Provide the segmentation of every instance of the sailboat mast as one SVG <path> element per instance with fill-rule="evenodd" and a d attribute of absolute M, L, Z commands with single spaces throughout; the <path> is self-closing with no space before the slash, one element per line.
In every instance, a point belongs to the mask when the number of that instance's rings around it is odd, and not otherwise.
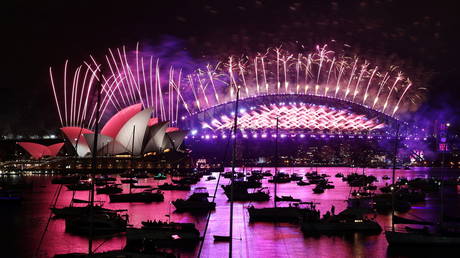
<path fill-rule="evenodd" d="M 398 122 L 397 124 L 397 128 L 395 140 L 393 158 L 392 178 L 392 223 L 392 232 L 396 231 L 395 230 L 394 218 L 395 208 L 395 189 L 396 191 L 395 184 L 395 179 L 396 163 L 397 153 L 399 142 L 399 132 L 400 126 Z"/>
<path fill-rule="evenodd" d="M 131 151 L 132 151 L 131 155 L 131 159 L 130 166 L 131 167 L 130 176 L 131 181 L 129 185 L 129 194 L 133 193 L 132 192 L 132 181 L 134 170 L 134 165 L 133 167 L 134 159 L 134 147 L 135 129 L 135 124 L 133 127 L 133 133 L 132 138 L 133 136 L 132 142 L 132 146 Z"/>
<path fill-rule="evenodd" d="M 274 206 L 276 209 L 277 205 L 277 184 L 278 176 L 277 178 L 278 172 L 278 137 L 279 123 L 279 119 L 277 116 L 276 121 L 276 128 L 275 147 L 275 162 L 274 166 L 275 168 L 275 172 L 274 179 L 275 177 L 274 184 Z"/>
<path fill-rule="evenodd" d="M 447 123 L 442 126 L 445 126 L 446 133 L 445 137 L 446 137 L 445 147 L 446 148 L 442 149 L 442 157 L 441 174 L 440 193 L 441 193 L 440 208 L 440 214 L 439 225 L 441 229 L 442 229 L 444 218 L 444 193 L 443 195 L 444 187 L 444 171 L 446 167 L 445 166 L 445 154 L 447 150 L 448 152 L 448 138 L 448 130 L 450 125 L 451 124 Z"/>
<path fill-rule="evenodd" d="M 96 86 L 97 93 L 96 112 L 96 117 L 94 137 L 93 145 L 92 160 L 92 167 L 91 165 L 92 170 L 90 179 L 91 179 L 90 203 L 90 215 L 89 219 L 90 225 L 90 231 L 88 247 L 88 252 L 91 256 L 92 252 L 92 240 L 94 232 L 93 224 L 94 210 L 93 211 L 94 206 L 95 184 L 94 185 L 96 171 L 97 167 L 97 151 L 98 141 L 99 127 L 98 123 L 100 115 L 100 108 L 101 90 L 102 70 L 100 70 L 100 77 Z"/>
<path fill-rule="evenodd" d="M 232 163 L 231 184 L 230 205 L 230 216 L 229 237 L 229 257 L 231 258 L 232 257 L 232 253 L 233 231 L 233 217 L 234 195 L 234 178 L 236 162 L 236 156 L 237 132 L 238 114 L 239 94 L 240 88 L 241 87 L 237 86 L 236 94 L 235 111 L 233 133 L 234 138 L 233 139 L 232 161 Z"/>

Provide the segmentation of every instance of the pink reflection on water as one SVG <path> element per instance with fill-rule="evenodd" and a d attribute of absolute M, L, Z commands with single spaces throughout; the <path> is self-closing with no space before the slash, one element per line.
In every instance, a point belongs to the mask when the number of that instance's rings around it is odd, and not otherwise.
<path fill-rule="evenodd" d="M 272 195 L 270 201 L 253 203 L 236 202 L 234 208 L 234 236 L 233 249 L 235 257 L 367 257 L 371 256 L 380 257 L 385 256 L 387 244 L 384 235 L 368 236 L 359 234 L 343 237 L 330 237 L 308 238 L 304 237 L 298 225 L 283 223 L 249 223 L 249 216 L 246 209 L 251 204 L 257 207 L 272 207 L 274 184 L 268 183 L 268 178 L 263 178 L 263 185 L 268 187 Z M 28 194 L 21 210 L 20 236 L 22 242 L 29 246 L 21 251 L 25 257 L 31 257 L 43 231 L 50 213 L 49 209 L 53 195 L 58 186 L 50 183 L 51 177 L 35 176 L 34 182 L 45 187 L 35 187 L 33 192 Z M 278 184 L 278 195 L 291 195 L 304 201 L 315 201 L 322 214 L 329 210 L 333 204 L 338 212 L 345 209 L 350 190 L 346 183 L 333 175 L 340 172 L 346 175 L 353 172 L 363 173 L 361 169 L 351 168 L 302 168 L 279 168 L 279 172 L 303 174 L 313 170 L 330 175 L 329 179 L 335 185 L 335 189 L 326 190 L 324 194 L 313 194 L 312 190 L 313 186 L 298 186 L 294 183 Z M 107 195 L 96 195 L 96 200 L 104 202 L 105 207 L 113 209 L 128 209 L 129 223 L 138 228 L 143 220 L 168 220 L 167 215 L 171 215 L 171 221 L 195 223 L 198 230 L 203 233 L 206 222 L 206 215 L 196 216 L 186 213 L 176 214 L 170 201 L 180 198 L 186 198 L 190 193 L 186 191 L 164 191 L 165 202 L 147 204 L 139 203 L 110 203 Z M 216 197 L 217 209 L 212 213 L 201 257 L 224 257 L 228 255 L 228 243 L 214 243 L 212 235 L 228 235 L 229 221 L 229 202 L 219 186 Z M 41 249 L 44 258 L 60 253 L 87 251 L 87 239 L 65 233 L 64 219 L 53 219 L 50 225 Z M 125 244 L 125 237 L 121 235 L 110 239 L 98 239 L 93 246 L 98 247 L 97 252 L 123 248 Z M 408 212 L 428 220 L 437 218 L 430 208 L 436 207 L 436 195 L 424 203 Z M 382 175 L 391 175 L 391 169 L 366 169 L 365 174 L 374 175 L 380 180 L 376 185 L 381 186 L 392 180 L 381 180 Z M 424 177 L 428 170 L 397 170 L 397 176 L 413 177 Z M 58 207 L 68 205 L 72 197 L 72 192 L 63 189 L 57 203 Z M 206 186 L 210 194 L 213 194 L 217 180 L 206 181 L 206 175 L 200 182 L 191 188 Z M 154 186 L 170 181 L 169 176 L 167 180 L 158 181 L 151 178 L 139 179 L 139 184 L 148 184 Z M 384 229 L 392 223 L 388 215 L 378 215 L 377 220 Z M 183 257 L 195 257 L 199 248 L 193 250 L 174 250 Z M 88 199 L 88 191 L 78 191 L 74 198 Z M 261 168 L 237 168 L 237 171 L 248 171 Z M 274 167 L 268 167 L 261 170 L 274 172 Z M 229 180 L 221 177 L 221 184 L 227 184 Z M 128 192 L 128 184 L 123 184 L 124 192 Z M 228 167 L 225 171 L 231 171 Z"/>

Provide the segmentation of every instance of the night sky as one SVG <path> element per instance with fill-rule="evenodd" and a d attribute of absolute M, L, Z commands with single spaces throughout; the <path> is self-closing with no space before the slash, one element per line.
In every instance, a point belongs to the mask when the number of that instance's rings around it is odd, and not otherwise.
<path fill-rule="evenodd" d="M 126 45 L 133 49 L 138 41 L 143 47 L 160 47 L 166 39 L 178 42 L 176 48 L 187 52 L 197 63 L 214 62 L 230 54 L 254 53 L 262 51 L 268 47 L 302 45 L 309 49 L 318 44 L 324 44 L 334 40 L 352 46 L 347 50 L 351 55 L 358 54 L 370 59 L 390 59 L 412 78 L 420 76 L 420 83 L 427 88 L 426 98 L 417 115 L 428 116 L 442 112 L 451 116 L 460 110 L 458 75 L 460 77 L 458 46 L 459 41 L 457 1 L 392 1 L 386 0 L 350 1 L 248 1 L 123 1 L 20 1 L 16 0 L 4 8 L 6 32 L 3 36 L 6 69 L 3 70 L 3 81 L 0 87 L 2 107 L 0 133 L 40 133 L 47 129 L 55 129 L 59 126 L 48 75 L 48 68 L 61 69 L 67 57 L 74 64 L 79 64 L 91 54 L 96 56 L 105 54 L 106 48 Z"/>

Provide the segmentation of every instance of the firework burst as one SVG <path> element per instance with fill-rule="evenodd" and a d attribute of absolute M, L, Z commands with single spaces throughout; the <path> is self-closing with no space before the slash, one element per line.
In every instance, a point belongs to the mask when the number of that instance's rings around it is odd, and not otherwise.
<path fill-rule="evenodd" d="M 344 100 L 359 104 L 394 117 L 404 106 L 412 104 L 419 90 L 405 74 L 393 65 L 387 68 L 374 66 L 365 59 L 339 55 L 325 46 L 318 46 L 312 52 L 292 53 L 280 48 L 271 49 L 253 56 L 229 57 L 225 60 L 214 65 L 208 64 L 192 72 L 185 73 L 189 68 L 178 65 L 165 67 L 161 65 L 161 60 L 153 55 L 147 55 L 140 50 L 137 43 L 135 51 L 127 52 L 126 47 L 109 49 L 100 62 L 92 56 L 81 65 L 71 69 L 69 60 L 65 62 L 62 83 L 58 83 L 51 68 L 50 75 L 54 98 L 62 126 L 77 126 L 91 128 L 104 117 L 136 103 L 142 103 L 145 108 L 152 108 L 154 116 L 164 121 L 169 120 L 174 126 L 180 116 L 194 114 L 221 104 L 236 100 L 235 88 L 240 86 L 242 98 L 282 94 L 313 95 Z M 93 97 L 96 82 L 101 84 L 102 103 L 100 111 L 103 115 L 96 121 Z"/>

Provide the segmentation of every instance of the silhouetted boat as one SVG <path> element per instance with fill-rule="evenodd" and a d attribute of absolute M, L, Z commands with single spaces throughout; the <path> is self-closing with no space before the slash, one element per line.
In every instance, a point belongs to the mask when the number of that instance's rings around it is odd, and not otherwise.
<path fill-rule="evenodd" d="M 271 177 L 274 175 L 269 171 L 271 170 L 267 170 L 261 174 L 265 177 Z"/>
<path fill-rule="evenodd" d="M 109 195 L 110 201 L 113 202 L 146 202 L 144 203 L 153 202 L 160 202 L 164 200 L 164 198 L 163 193 L 159 190 L 154 191 L 144 190 L 146 191 L 136 193 L 118 194 L 113 194 Z"/>
<path fill-rule="evenodd" d="M 374 211 L 374 201 L 372 197 L 366 196 L 357 196 L 355 197 L 351 197 L 347 199 L 347 208 L 350 209 L 354 209 L 361 210 L 366 212 L 370 212 Z"/>
<path fill-rule="evenodd" d="M 377 181 L 377 179 L 375 176 L 371 175 L 368 176 L 364 174 L 364 171 L 363 174 L 354 173 L 350 174 L 343 178 L 343 180 L 347 182 L 351 187 L 362 187 L 373 183 Z"/>
<path fill-rule="evenodd" d="M 413 229 L 409 230 L 404 231 L 386 231 L 385 234 L 387 241 L 389 245 L 400 245 L 409 246 L 413 245 L 424 246 L 460 246 L 460 233 L 451 234 L 439 232 L 440 233 L 432 233 L 426 230 L 418 231 Z"/>
<path fill-rule="evenodd" d="M 93 214 L 92 222 L 90 221 L 90 217 L 87 215 L 71 217 L 66 217 L 65 220 L 66 232 L 78 235 L 90 235 L 92 230 L 92 235 L 108 235 L 112 234 L 126 231 L 127 221 L 127 216 L 122 216 L 115 213 L 99 213 L 97 214 Z"/>
<path fill-rule="evenodd" d="M 318 185 L 314 188 L 313 187 L 313 191 L 315 194 L 319 194 L 324 193 L 324 188 L 322 186 Z"/>
<path fill-rule="evenodd" d="M 386 213 L 391 211 L 392 210 L 392 206 L 394 203 L 394 210 L 403 213 L 408 211 L 412 208 L 409 202 L 404 200 L 395 199 L 393 203 L 392 199 L 392 195 L 390 194 L 381 194 L 379 195 L 374 195 L 373 198 L 375 204 L 374 205 L 375 208 L 378 213 Z"/>
<path fill-rule="evenodd" d="M 196 245 L 200 239 L 200 234 L 193 223 L 171 223 L 159 221 L 142 221 L 142 228 L 128 228 L 126 233 L 127 243 L 125 248 L 130 250 L 149 249 L 153 249 L 158 246 L 165 247 L 183 247 Z"/>
<path fill-rule="evenodd" d="M 382 229 L 378 223 L 373 220 L 365 218 L 360 210 L 348 209 L 337 215 L 332 215 L 328 212 L 323 218 L 319 220 L 315 220 L 305 221 L 302 223 L 301 230 L 306 234 L 341 234 L 349 232 L 360 232 L 373 233 L 377 234 L 381 232 Z"/>
<path fill-rule="evenodd" d="M 70 206 L 66 207 L 60 208 L 53 207 L 49 209 L 52 211 L 56 218 L 61 218 L 72 217 L 77 216 L 88 215 L 90 207 L 88 206 Z M 93 208 L 93 212 L 96 213 L 110 213 L 117 212 L 117 211 L 109 209 L 103 208 L 99 205 L 95 205 Z"/>
<path fill-rule="evenodd" d="M 103 187 L 97 188 L 96 191 L 97 194 L 115 194 L 120 193 L 124 190 L 115 184 L 109 184 L 111 185 L 106 185 Z"/>
<path fill-rule="evenodd" d="M 306 181 L 301 180 L 297 182 L 297 185 L 301 186 L 310 185 L 310 183 Z"/>
<path fill-rule="evenodd" d="M 186 199 L 187 200 L 182 199 L 178 199 L 174 201 L 172 201 L 172 203 L 175 207 L 177 212 L 190 211 L 205 211 L 214 210 L 216 206 L 215 202 L 210 202 L 208 199 L 209 195 L 205 187 L 198 187 L 193 191 L 195 192 Z"/>
<path fill-rule="evenodd" d="M 133 184 L 139 182 L 135 179 L 131 179 L 133 178 L 129 179 L 124 179 L 120 180 L 122 184 L 123 183 L 128 183 Z"/>
<path fill-rule="evenodd" d="M 279 201 L 295 202 L 301 202 L 301 200 L 296 198 L 294 198 L 291 196 L 280 196 L 282 197 L 275 196 L 276 200 Z"/>
<path fill-rule="evenodd" d="M 301 203 L 294 203 L 288 207 L 277 207 L 259 208 L 255 208 L 251 205 L 248 209 L 249 215 L 252 222 L 258 221 L 275 222 L 286 222 L 297 223 L 303 220 L 319 219 L 319 212 L 314 205 L 318 203 L 308 202 Z"/>
<path fill-rule="evenodd" d="M 291 182 L 292 181 L 297 181 L 302 180 L 303 177 L 297 174 L 298 173 L 294 173 L 290 175 Z"/>
<path fill-rule="evenodd" d="M 291 182 L 291 179 L 289 175 L 284 173 L 280 173 L 282 172 L 275 174 L 272 179 L 269 179 L 268 182 L 273 183 L 287 183 Z"/>
<path fill-rule="evenodd" d="M 267 187 L 265 187 L 258 189 L 253 190 L 255 191 L 250 192 L 249 193 L 248 188 L 239 186 L 237 187 L 235 184 L 233 191 L 233 201 L 266 201 L 270 199 L 270 196 L 269 191 Z M 228 198 L 230 200 L 232 192 L 231 189 L 231 185 L 227 185 L 227 186 L 222 185 L 225 194 Z"/>
<path fill-rule="evenodd" d="M 371 193 L 369 191 L 361 190 L 355 191 L 357 190 L 353 190 L 351 194 L 353 196 L 371 196 Z"/>
<path fill-rule="evenodd" d="M 98 186 L 102 186 L 106 185 L 111 182 L 115 182 L 116 180 L 116 178 L 112 177 L 99 177 L 95 179 L 95 185 Z"/>
<path fill-rule="evenodd" d="M 167 183 L 165 183 L 163 184 L 158 186 L 159 189 L 164 190 L 182 190 L 187 191 L 191 189 L 190 185 L 179 185 Z"/>
<path fill-rule="evenodd" d="M 404 218 L 394 215 L 393 216 L 393 224 L 404 224 L 427 225 L 436 226 L 430 230 L 428 227 L 419 228 L 415 228 L 407 226 L 403 229 L 393 230 L 386 230 L 385 235 L 387 240 L 390 245 L 397 245 L 412 246 L 416 245 L 421 246 L 458 246 L 460 243 L 460 232 L 454 227 L 445 227 L 441 225 L 436 225 L 432 222 L 422 221 Z"/>
<path fill-rule="evenodd" d="M 65 186 L 69 189 L 68 190 L 76 191 L 89 190 L 91 189 L 91 183 L 87 182 L 81 182 L 79 183 L 67 185 Z"/>
<path fill-rule="evenodd" d="M 377 186 L 373 185 L 366 185 L 368 186 L 364 186 L 363 189 L 365 190 L 369 190 L 373 191 L 377 189 Z"/>

